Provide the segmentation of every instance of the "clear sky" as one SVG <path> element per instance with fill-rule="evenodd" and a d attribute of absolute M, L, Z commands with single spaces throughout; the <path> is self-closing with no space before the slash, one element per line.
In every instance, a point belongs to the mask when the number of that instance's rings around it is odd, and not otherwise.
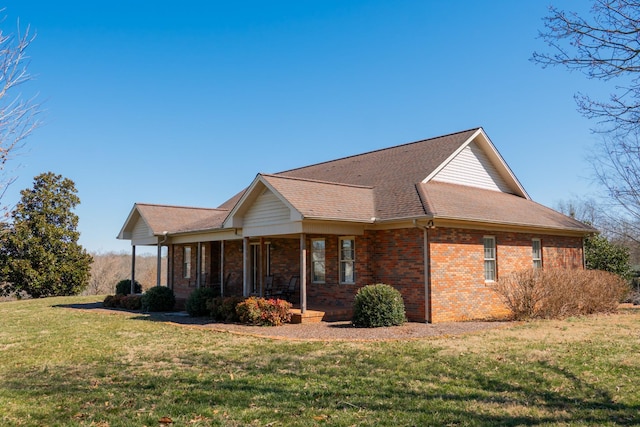
<path fill-rule="evenodd" d="M 529 60 L 533 51 L 546 48 L 537 36 L 550 3 L 544 0 L 431 1 L 427 0 L 153 1 L 97 1 L 5 0 L 4 31 L 15 31 L 18 18 L 38 33 L 30 49 L 32 82 L 22 88 L 24 93 L 38 92 L 44 108 L 43 124 L 30 138 L 20 156 L 12 161 L 19 177 L 2 202 L 15 205 L 21 189 L 32 187 L 33 177 L 48 170 L 72 179 L 78 188 L 81 244 L 90 251 L 129 251 L 129 244 L 115 239 L 135 202 L 216 207 L 248 185 L 259 172 L 270 173 L 481 126 L 534 200 L 551 207 L 563 200 L 592 195 L 598 188 L 589 180 L 591 168 L 586 158 L 597 138 L 588 131 L 594 124 L 577 114 L 573 94 L 603 90 L 579 75 L 560 69 L 542 69 Z M 577 2 L 548 0 L 563 9 L 575 10 Z"/>

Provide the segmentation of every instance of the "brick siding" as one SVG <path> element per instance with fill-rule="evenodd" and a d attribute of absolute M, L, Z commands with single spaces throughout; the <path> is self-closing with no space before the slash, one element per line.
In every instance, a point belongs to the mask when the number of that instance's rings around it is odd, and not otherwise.
<path fill-rule="evenodd" d="M 376 283 L 386 283 L 398 289 L 402 295 L 409 320 L 440 322 L 504 317 L 508 313 L 497 294 L 491 288 L 491 283 L 484 280 L 484 257 L 483 236 L 493 236 L 496 240 L 497 280 L 515 270 L 532 268 L 532 238 L 541 239 L 543 265 L 547 267 L 582 268 L 582 239 L 578 237 L 565 237 L 522 233 L 490 232 L 449 228 L 437 228 L 428 230 L 431 274 L 430 279 L 431 300 L 430 315 L 427 320 L 424 266 L 424 230 L 417 228 L 367 231 L 362 236 L 355 236 L 355 284 L 339 284 L 339 235 L 307 235 L 307 304 L 310 309 L 316 306 L 351 309 L 355 295 L 360 287 Z M 271 245 L 270 260 L 270 272 L 274 279 L 274 289 L 286 287 L 291 277 L 300 275 L 300 238 L 268 238 Z M 225 296 L 242 295 L 243 277 L 242 240 L 225 241 L 224 272 L 226 281 Z M 185 299 L 195 289 L 197 245 L 192 244 L 192 274 L 190 279 L 183 278 L 183 245 L 173 245 L 172 282 L 176 298 Z M 313 238 L 325 238 L 325 263 L 326 275 L 324 283 L 312 283 L 311 254 L 311 242 Z M 207 271 L 214 277 L 219 274 L 219 242 L 207 243 Z M 300 301 L 299 282 L 292 300 L 296 305 Z"/>

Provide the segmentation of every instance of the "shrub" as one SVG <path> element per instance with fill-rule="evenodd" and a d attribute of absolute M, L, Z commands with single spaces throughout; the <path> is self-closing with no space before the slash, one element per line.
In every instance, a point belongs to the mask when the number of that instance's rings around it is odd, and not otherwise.
<path fill-rule="evenodd" d="M 162 286 L 156 286 L 147 290 L 142 296 L 142 307 L 143 311 L 147 312 L 168 311 L 172 310 L 175 305 L 175 296 L 172 289 Z"/>
<path fill-rule="evenodd" d="M 496 283 L 493 288 L 501 296 L 503 301 L 512 314 L 514 319 L 519 320 L 537 318 L 563 318 L 572 316 L 615 312 L 620 302 L 629 290 L 628 284 L 619 276 L 608 272 L 593 270 L 575 270 L 555 269 L 535 270 L 529 270 L 519 271 Z"/>
<path fill-rule="evenodd" d="M 117 295 L 109 295 L 104 299 L 103 303 L 103 307 L 110 308 L 118 308 L 122 305 L 120 305 L 121 298 L 122 300 L 123 295 L 119 295 L 115 294 Z"/>
<path fill-rule="evenodd" d="M 142 295 L 123 295 L 120 300 L 120 306 L 125 309 L 130 310 L 140 310 L 142 306 Z"/>
<path fill-rule="evenodd" d="M 239 322 L 240 320 L 236 310 L 237 305 L 245 299 L 242 297 L 215 297 L 217 298 L 208 299 L 206 303 L 207 308 L 211 317 L 217 320 L 227 322 Z"/>
<path fill-rule="evenodd" d="M 291 304 L 287 301 L 279 299 L 268 299 L 251 297 L 237 304 L 236 309 L 238 315 L 241 322 L 254 325 L 271 326 L 278 326 L 290 321 L 291 317 Z"/>
<path fill-rule="evenodd" d="M 131 292 L 131 279 L 125 279 L 120 281 L 116 285 L 116 295 L 129 295 Z M 134 293 L 138 294 L 142 292 L 141 284 L 137 281 L 134 282 L 135 291 Z"/>
<path fill-rule="evenodd" d="M 357 293 L 354 301 L 352 322 L 355 327 L 374 327 L 393 326 L 400 325 L 406 322 L 405 306 L 400 292 L 391 286 L 384 284 L 375 284 L 362 287 Z"/>
<path fill-rule="evenodd" d="M 200 288 L 193 291 L 189 296 L 186 302 L 186 310 L 191 317 L 198 317 L 207 315 L 209 312 L 207 308 L 207 301 L 212 299 L 219 294 L 219 290 L 212 288 Z"/>

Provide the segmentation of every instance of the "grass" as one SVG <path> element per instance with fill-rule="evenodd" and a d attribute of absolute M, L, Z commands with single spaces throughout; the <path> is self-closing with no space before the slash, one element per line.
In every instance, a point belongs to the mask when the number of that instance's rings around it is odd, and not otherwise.
<path fill-rule="evenodd" d="M 170 426 L 411 426 L 434 425 L 467 426 L 526 426 L 579 425 L 627 426 L 640 424 L 640 310 L 628 310 L 615 315 L 569 319 L 564 321 L 539 321 L 473 334 L 403 342 L 291 342 L 213 332 L 209 330 L 151 321 L 136 314 L 108 314 L 64 308 L 59 305 L 97 301 L 100 297 L 72 297 L 0 303 L 0 426 L 159 426 L 163 416 Z"/>

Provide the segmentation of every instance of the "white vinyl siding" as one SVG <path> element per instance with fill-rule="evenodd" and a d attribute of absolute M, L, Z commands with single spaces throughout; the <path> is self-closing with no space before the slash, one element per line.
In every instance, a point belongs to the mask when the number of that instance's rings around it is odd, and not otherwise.
<path fill-rule="evenodd" d="M 355 284 L 355 241 L 354 237 L 341 237 L 339 240 L 339 255 L 340 263 L 339 267 L 340 281 L 341 284 Z"/>
<path fill-rule="evenodd" d="M 149 227 L 147 225 L 144 220 L 138 219 L 133 228 L 132 233 L 131 240 L 145 239 L 151 237 L 153 234 Z"/>
<path fill-rule="evenodd" d="M 541 240 L 539 239 L 532 239 L 532 256 L 533 268 L 542 268 L 543 264 L 542 263 L 542 251 Z"/>
<path fill-rule="evenodd" d="M 495 237 L 491 236 L 486 236 L 483 238 L 484 254 L 484 275 L 485 281 L 495 281 L 496 277 L 496 244 Z"/>
<path fill-rule="evenodd" d="M 465 148 L 440 171 L 436 175 L 432 180 L 443 182 L 470 186 L 497 191 L 508 193 L 512 193 L 512 191 L 485 154 L 474 142 Z"/>
<path fill-rule="evenodd" d="M 266 189 L 256 200 L 248 210 L 244 216 L 243 223 L 243 227 L 257 227 L 267 225 L 281 224 L 289 222 L 291 217 L 290 209 L 283 203 L 278 198 L 275 194 Z"/>

